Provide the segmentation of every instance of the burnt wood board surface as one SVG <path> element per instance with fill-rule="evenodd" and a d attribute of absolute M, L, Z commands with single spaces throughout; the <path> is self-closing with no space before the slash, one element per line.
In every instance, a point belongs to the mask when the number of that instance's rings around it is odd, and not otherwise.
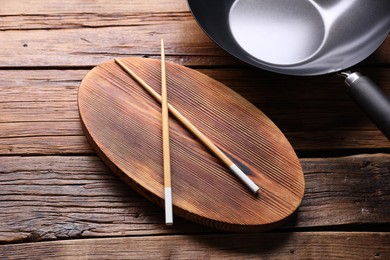
<path fill-rule="evenodd" d="M 174 213 L 187 219 L 213 227 L 233 231 L 265 230 L 281 222 L 295 212 L 302 200 L 304 191 L 304 183 L 303 172 L 295 152 L 283 134 L 269 118 L 253 105 L 229 88 L 205 75 L 183 66 L 168 62 L 166 66 L 169 103 L 190 121 L 247 174 L 260 188 L 259 194 L 253 194 L 195 138 L 179 123 L 170 118 L 170 131 L 173 199 Z M 133 188 L 157 204 L 162 205 L 163 193 L 161 105 L 113 61 L 109 61 L 98 66 L 86 75 L 80 86 L 78 99 L 81 119 L 89 139 L 107 165 Z M 120 60 L 159 93 L 161 88 L 161 64 L 159 60 L 140 58 L 128 58 Z"/>

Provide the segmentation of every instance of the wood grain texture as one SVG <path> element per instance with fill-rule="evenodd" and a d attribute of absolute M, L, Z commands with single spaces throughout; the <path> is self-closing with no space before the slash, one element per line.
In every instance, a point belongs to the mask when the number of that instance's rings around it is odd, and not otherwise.
<path fill-rule="evenodd" d="M 163 4 L 156 5 L 158 4 L 154 1 L 132 0 L 117 0 L 114 5 L 111 0 L 99 0 L 95 1 L 83 0 L 84 1 L 76 0 L 71 0 L 67 1 L 66 5 L 54 0 L 40 0 L 38 4 L 33 4 L 28 0 L 18 0 L 3 6 L 0 10 L 0 15 L 10 15 L 19 16 L 20 14 L 29 15 L 29 14 L 36 15 L 65 14 L 105 14 L 110 17 L 115 17 L 114 14 L 127 13 L 149 13 L 154 11 L 163 12 L 162 11 L 176 13 L 174 12 L 188 11 L 188 6 L 185 1 L 177 0 L 165 0 Z"/>
<path fill-rule="evenodd" d="M 211 233 L 216 231 L 176 218 L 174 227 L 164 226 L 164 214 L 162 209 L 143 198 L 121 181 L 95 156 L 9 156 L 1 156 L 0 161 L 0 238 L 0 243 L 13 242 L 102 237 L 115 237 L 119 236 L 197 233 Z M 376 154 L 334 158 L 301 159 L 305 175 L 306 185 L 305 196 L 296 215 L 280 228 L 316 228 L 363 225 L 384 225 L 390 222 L 390 180 L 389 176 L 390 162 L 390 154 Z"/>
<path fill-rule="evenodd" d="M 71 0 L 64 2 L 53 0 L 20 0 L 3 3 L 0 8 L 0 169 L 0 245 L 0 259 L 33 259 L 52 258 L 73 259 L 168 258 L 296 259 L 389 259 L 389 234 L 378 231 L 389 231 L 390 144 L 345 94 L 341 80 L 333 76 L 305 77 L 289 77 L 246 67 L 216 46 L 202 31 L 192 17 L 185 0 Z M 158 44 L 161 37 L 167 40 L 167 60 L 192 67 L 230 87 L 259 108 L 279 126 L 300 156 L 323 158 L 300 158 L 306 181 L 305 197 L 299 209 L 289 222 L 279 228 L 280 233 L 270 233 L 234 235 L 222 233 L 176 217 L 174 227 L 165 227 L 162 210 L 132 190 L 105 167 L 88 143 L 82 131 L 77 109 L 77 93 L 80 82 L 89 69 L 98 64 L 115 58 L 132 57 L 153 57 L 159 59 Z M 371 77 L 390 95 L 390 36 L 382 46 L 356 69 Z M 367 153 L 388 153 L 333 158 L 345 154 Z M 349 231 L 377 231 L 355 233 Z"/>
<path fill-rule="evenodd" d="M 116 59 L 114 61 L 140 85 L 157 101 L 163 104 L 162 108 L 163 118 L 163 129 L 165 124 L 166 126 L 168 120 L 164 121 L 164 116 L 168 116 L 167 111 L 168 107 L 171 115 L 194 136 L 201 143 L 216 157 L 228 168 L 240 179 L 242 183 L 246 185 L 248 189 L 249 189 L 256 194 L 258 194 L 259 187 L 244 173 L 237 166 L 227 155 L 223 152 L 208 138 L 177 110 L 170 104 L 167 105 L 166 100 L 165 59 L 164 57 L 162 64 L 165 64 L 162 67 L 162 79 L 164 92 L 161 97 L 155 90 L 139 77 L 130 69 L 122 62 Z M 165 142 L 167 142 L 168 138 L 164 138 L 164 129 L 163 130 L 163 139 L 164 161 L 164 166 L 166 161 L 165 152 Z M 205 86 L 213 85 L 210 81 L 211 79 L 206 77 L 205 75 L 200 75 L 207 80 Z M 235 119 L 229 117 L 224 119 L 226 119 L 228 123 L 237 123 Z M 198 76 L 201 74 L 197 74 L 193 76 Z M 224 90 L 219 91 L 222 93 Z M 204 98 L 203 96 L 200 97 Z"/>
<path fill-rule="evenodd" d="M 170 120 L 172 184 L 174 213 L 187 219 L 213 227 L 232 231 L 253 230 L 263 230 L 280 222 L 291 215 L 297 208 L 302 200 L 304 189 L 304 181 L 301 166 L 291 146 L 279 129 L 259 110 L 236 93 L 220 83 L 200 73 L 182 66 L 167 62 L 166 66 L 170 105 L 174 107 L 233 161 L 261 188 L 260 195 L 251 194 L 239 180 L 180 124 L 174 120 Z M 107 165 L 133 188 L 162 207 L 163 195 L 162 147 L 161 128 L 161 106 L 115 62 L 111 61 L 100 65 L 89 72 L 81 83 L 78 97 L 80 114 L 87 136 Z M 157 92 L 161 92 L 160 87 L 161 77 L 160 60 L 130 58 L 121 60 L 128 68 L 132 70 Z"/>
<path fill-rule="evenodd" d="M 156 26 L 154 22 L 148 23 L 142 26 L 136 23 L 129 26 L 110 27 L 90 28 L 55 30 L 26 30 L 21 37 L 20 30 L 12 30 L 0 31 L 0 43 L 3 47 L 0 51 L 1 60 L 0 67 L 59 66 L 63 67 L 80 66 L 94 66 L 105 61 L 123 56 L 135 56 L 144 57 L 152 55 L 159 56 L 159 39 L 163 38 L 167 41 L 166 48 L 167 61 L 173 58 L 177 62 L 188 65 L 205 64 L 213 57 L 226 56 L 225 52 L 212 43 L 191 17 L 187 16 L 183 21 L 163 21 Z M 194 43 L 202 39 L 201 45 L 194 45 Z M 223 61 L 230 60 L 225 57 Z M 20 57 L 26 57 L 22 61 Z M 191 30 L 191 34 L 186 33 Z M 192 56 L 196 56 L 193 61 Z"/>
<path fill-rule="evenodd" d="M 190 235 L 142 237 L 134 237 L 106 239 L 71 240 L 47 242 L 36 244 L 26 244 L 0 245 L 0 252 L 6 259 L 40 259 L 45 258 L 68 259 L 98 259 L 103 258 L 120 259 L 358 259 L 388 259 L 390 255 L 390 234 L 379 232 L 375 233 L 367 232 L 304 232 L 296 233 L 287 232 L 283 233 L 221 235 Z"/>
<path fill-rule="evenodd" d="M 269 116 L 285 134 L 296 151 L 316 150 L 371 149 L 390 149 L 390 143 L 349 98 L 346 94 L 340 79 L 331 77 L 310 77 L 306 78 L 298 77 L 280 76 L 276 77 L 270 73 L 241 68 L 227 69 L 200 69 L 199 71 L 223 83 L 237 92 L 250 101 Z M 0 95 L 0 154 L 7 155 L 40 154 L 77 154 L 94 153 L 85 138 L 80 124 L 77 106 L 78 85 L 89 70 L 0 70 L 0 87 L 2 95 Z M 381 69 L 366 69 L 362 71 L 376 80 L 390 96 L 390 69 Z"/>

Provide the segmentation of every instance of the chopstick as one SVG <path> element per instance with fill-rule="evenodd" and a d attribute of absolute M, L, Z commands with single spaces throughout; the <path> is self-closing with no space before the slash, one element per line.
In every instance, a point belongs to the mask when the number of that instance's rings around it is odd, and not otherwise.
<path fill-rule="evenodd" d="M 257 194 L 259 190 L 259 187 L 235 164 L 216 146 L 202 133 L 180 113 L 173 106 L 168 103 L 168 109 L 171 114 L 180 122 L 194 135 L 218 158 L 247 186 L 247 188 L 255 194 Z M 115 62 L 135 80 L 153 97 L 159 102 L 162 103 L 162 97 L 151 87 L 147 84 L 130 69 L 122 62 L 115 58 Z"/>
<path fill-rule="evenodd" d="M 164 182 L 165 218 L 166 225 L 173 225 L 172 199 L 171 176 L 170 159 L 169 135 L 168 112 L 168 104 L 167 89 L 166 78 L 165 57 L 164 42 L 161 38 L 161 93 L 162 99 L 161 103 L 162 107 L 162 125 L 163 147 L 163 160 Z"/>

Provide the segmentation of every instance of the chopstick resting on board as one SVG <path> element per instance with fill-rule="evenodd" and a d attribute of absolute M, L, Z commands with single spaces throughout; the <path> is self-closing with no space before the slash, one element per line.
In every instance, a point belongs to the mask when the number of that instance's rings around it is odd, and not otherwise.
<path fill-rule="evenodd" d="M 161 38 L 161 89 L 162 103 L 161 101 L 162 109 L 162 119 L 163 153 L 163 160 L 164 182 L 165 218 L 166 225 L 173 225 L 172 198 L 171 177 L 170 157 L 169 136 L 168 111 L 168 104 L 167 89 L 166 78 L 165 57 L 164 42 Z"/>
<path fill-rule="evenodd" d="M 180 122 L 193 134 L 218 158 L 248 187 L 254 194 L 257 194 L 259 190 L 259 187 L 243 172 L 216 146 L 202 133 L 178 111 L 174 107 L 168 103 L 168 109 L 171 114 Z M 159 102 L 162 103 L 162 97 L 151 87 L 147 84 L 130 69 L 122 62 L 118 59 L 115 59 L 115 62 L 135 80 L 152 96 Z"/>

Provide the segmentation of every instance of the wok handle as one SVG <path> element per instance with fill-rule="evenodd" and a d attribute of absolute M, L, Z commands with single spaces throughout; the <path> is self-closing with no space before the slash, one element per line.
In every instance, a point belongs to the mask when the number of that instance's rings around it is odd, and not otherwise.
<path fill-rule="evenodd" d="M 354 100 L 370 118 L 388 139 L 390 140 L 390 99 L 373 81 L 357 72 L 352 73 L 343 73 L 346 77 L 345 83 L 348 87 L 348 93 Z"/>

